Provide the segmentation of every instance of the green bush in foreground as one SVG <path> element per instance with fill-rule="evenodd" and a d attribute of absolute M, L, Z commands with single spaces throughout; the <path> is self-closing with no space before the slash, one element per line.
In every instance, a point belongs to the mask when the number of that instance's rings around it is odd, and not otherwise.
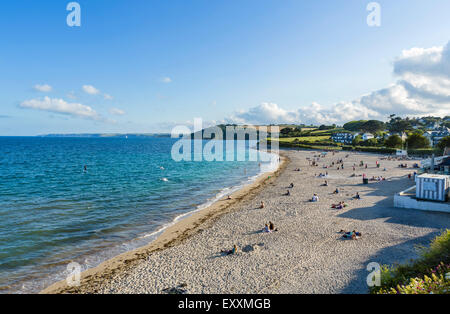
<path fill-rule="evenodd" d="M 371 289 L 371 293 L 380 294 L 450 294 L 450 230 L 447 230 L 434 239 L 428 248 L 421 248 L 420 253 L 421 257 L 416 261 L 410 264 L 394 266 L 395 267 L 383 266 L 381 272 L 381 287 L 375 287 Z"/>

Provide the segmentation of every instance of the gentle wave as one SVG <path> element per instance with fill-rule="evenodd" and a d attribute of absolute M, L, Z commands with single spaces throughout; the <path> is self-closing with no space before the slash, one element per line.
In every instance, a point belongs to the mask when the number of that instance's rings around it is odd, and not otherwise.
<path fill-rule="evenodd" d="M 259 168 L 256 163 L 196 163 L 174 164 L 167 156 L 173 141 L 169 140 L 133 141 L 114 140 L 58 139 L 37 140 L 33 138 L 9 139 L 0 138 L 0 162 L 5 170 L 0 175 L 0 180 L 4 183 L 0 188 L 0 201 L 3 205 L 0 212 L 0 293 L 20 293 L 37 292 L 53 283 L 66 277 L 65 266 L 72 261 L 80 263 L 83 270 L 94 267 L 115 256 L 151 243 L 168 227 L 253 182 L 264 173 L 274 171 L 278 166 L 278 155 L 270 155 L 270 162 L 262 162 Z M 87 159 L 89 163 L 86 172 L 80 169 Z M 194 199 L 203 200 L 198 204 L 192 204 Z M 49 155 L 60 157 L 50 161 Z M 10 150 L 9 154 L 1 153 Z M 194 193 L 196 197 L 189 197 Z"/>

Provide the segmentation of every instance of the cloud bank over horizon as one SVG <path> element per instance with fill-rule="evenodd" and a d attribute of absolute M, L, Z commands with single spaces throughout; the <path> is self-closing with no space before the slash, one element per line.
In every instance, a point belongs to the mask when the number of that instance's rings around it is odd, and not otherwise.
<path fill-rule="evenodd" d="M 309 125 L 334 124 L 341 125 L 352 120 L 366 120 L 370 119 L 387 120 L 392 113 L 401 116 L 445 116 L 450 115 L 450 41 L 446 46 L 426 48 L 414 48 L 402 51 L 401 55 L 393 61 L 393 74 L 397 77 L 397 81 L 389 86 L 362 96 L 351 101 L 341 101 L 331 106 L 324 106 L 316 102 L 308 106 L 300 106 L 295 110 L 287 110 L 278 104 L 271 102 L 266 102 L 249 109 L 238 111 L 220 120 L 204 121 L 205 127 L 221 124 L 251 124 L 255 125 L 264 124 L 305 124 Z M 22 108 L 56 113 L 77 118 L 92 120 L 105 123 L 117 123 L 117 121 L 106 118 L 99 114 L 94 107 L 73 101 L 69 101 L 59 98 L 45 97 L 25 100 L 18 106 Z M 128 121 L 129 124 L 139 125 L 143 129 L 151 127 L 165 133 L 179 124 L 192 126 L 192 120 L 181 123 L 164 121 L 150 125 Z M 113 100 L 112 96 L 104 93 L 92 85 L 82 85 L 82 91 L 97 101 L 96 96 L 103 95 L 104 100 Z M 125 110 L 115 107 L 110 107 L 106 114 L 118 117 L 128 115 Z M 33 86 L 36 91 L 47 93 L 53 91 L 52 86 L 45 84 Z M 67 96 L 72 99 L 77 99 L 73 91 Z M 166 83 L 173 81 L 167 77 Z"/>
<path fill-rule="evenodd" d="M 342 124 L 351 120 L 370 119 L 386 120 L 388 116 L 392 114 L 414 116 L 424 116 L 428 115 L 439 116 L 450 115 L 450 41 L 445 47 L 415 48 L 403 51 L 400 57 L 396 58 L 393 65 L 393 72 L 398 78 L 397 82 L 383 89 L 375 91 L 349 102 L 344 101 L 335 104 L 330 108 L 326 108 L 317 103 L 313 103 L 309 106 L 304 106 L 294 111 L 285 110 L 275 103 L 263 103 L 258 106 L 249 109 L 236 112 L 224 120 L 228 123 L 247 124 L 279 124 L 283 123 L 326 124 Z"/>

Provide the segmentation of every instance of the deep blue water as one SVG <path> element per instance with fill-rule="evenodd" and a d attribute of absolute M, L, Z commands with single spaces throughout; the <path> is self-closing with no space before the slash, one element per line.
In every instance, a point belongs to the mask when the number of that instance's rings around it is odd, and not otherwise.
<path fill-rule="evenodd" d="M 146 244 L 155 238 L 156 232 L 179 216 L 200 208 L 246 183 L 262 171 L 268 170 L 269 164 L 252 161 L 238 162 L 174 162 L 169 154 L 176 140 L 165 138 L 127 139 L 109 138 L 0 138 L 0 292 L 36 292 L 55 281 L 64 278 L 66 266 L 70 261 L 76 261 L 86 270 L 115 255 Z"/>

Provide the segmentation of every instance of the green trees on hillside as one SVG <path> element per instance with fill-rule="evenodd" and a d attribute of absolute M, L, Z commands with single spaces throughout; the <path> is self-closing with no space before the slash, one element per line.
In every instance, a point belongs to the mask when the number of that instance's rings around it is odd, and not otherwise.
<path fill-rule="evenodd" d="M 403 119 L 399 117 L 395 117 L 397 118 L 392 118 L 388 124 L 387 122 L 387 127 L 390 132 L 393 133 L 401 133 L 412 130 L 413 128 L 411 122 L 407 119 Z"/>
<path fill-rule="evenodd" d="M 386 126 L 384 122 L 376 120 L 361 120 L 357 121 L 352 121 L 347 123 L 343 126 L 345 130 L 353 132 L 361 132 L 376 133 L 385 129 Z"/>
<path fill-rule="evenodd" d="M 361 120 L 357 121 L 352 121 L 345 124 L 344 124 L 343 128 L 348 131 L 354 132 L 358 132 L 360 131 L 363 124 L 367 122 L 367 120 Z"/>
<path fill-rule="evenodd" d="M 376 120 L 369 120 L 361 125 L 361 130 L 362 132 L 366 132 L 374 134 L 385 129 L 385 125 L 386 126 L 384 122 Z"/>
<path fill-rule="evenodd" d="M 385 146 L 391 148 L 402 148 L 403 144 L 403 142 L 400 136 L 396 135 L 390 135 L 385 141 Z"/>
<path fill-rule="evenodd" d="M 413 149 L 428 148 L 430 147 L 430 143 L 428 139 L 422 135 L 421 135 L 417 133 L 413 133 L 408 137 L 406 141 L 409 149 Z"/>
<path fill-rule="evenodd" d="M 443 151 L 445 148 L 450 147 L 450 136 L 448 136 L 444 138 L 437 144 L 439 145 L 437 145 L 439 149 Z"/>

